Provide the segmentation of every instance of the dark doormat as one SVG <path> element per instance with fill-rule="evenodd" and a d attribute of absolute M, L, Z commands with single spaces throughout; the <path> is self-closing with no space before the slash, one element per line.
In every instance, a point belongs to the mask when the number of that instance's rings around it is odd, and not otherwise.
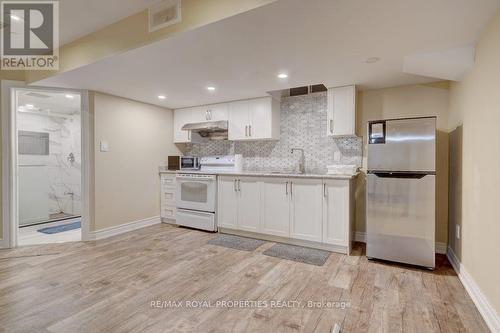
<path fill-rule="evenodd" d="M 319 266 L 323 266 L 326 261 L 330 255 L 329 251 L 314 249 L 298 246 L 283 244 L 278 243 L 262 253 L 265 255 L 290 260 L 313 265 Z"/>
<path fill-rule="evenodd" d="M 229 248 L 241 250 L 246 251 L 253 251 L 265 243 L 265 241 L 249 238 L 232 235 L 221 234 L 207 242 L 208 244 L 221 246 Z"/>

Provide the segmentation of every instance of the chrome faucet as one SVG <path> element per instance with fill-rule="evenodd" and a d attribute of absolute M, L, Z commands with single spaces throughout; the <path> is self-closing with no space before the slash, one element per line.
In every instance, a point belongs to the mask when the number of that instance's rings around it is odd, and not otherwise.
<path fill-rule="evenodd" d="M 299 151 L 301 152 L 301 156 L 299 161 L 298 170 L 299 168 L 298 172 L 301 174 L 304 174 L 305 172 L 305 165 L 304 150 L 300 148 L 292 148 L 291 150 L 291 154 L 295 153 L 293 152 L 295 151 Z"/>

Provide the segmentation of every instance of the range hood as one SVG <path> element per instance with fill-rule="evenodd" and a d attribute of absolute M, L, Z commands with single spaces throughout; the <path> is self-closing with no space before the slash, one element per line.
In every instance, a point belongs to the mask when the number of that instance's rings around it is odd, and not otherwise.
<path fill-rule="evenodd" d="M 206 138 L 212 140 L 227 140 L 228 136 L 228 120 L 222 121 L 211 121 L 195 123 L 189 123 L 184 125 L 181 129 L 186 131 L 190 131 L 193 133 L 199 134 L 202 138 Z"/>

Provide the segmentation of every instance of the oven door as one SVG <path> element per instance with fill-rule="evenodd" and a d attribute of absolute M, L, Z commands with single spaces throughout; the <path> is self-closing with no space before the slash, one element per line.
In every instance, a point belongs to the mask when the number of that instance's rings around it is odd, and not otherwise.
<path fill-rule="evenodd" d="M 178 208 L 208 212 L 215 212 L 216 198 L 216 175 L 178 174 L 176 178 L 177 189 L 176 198 Z"/>

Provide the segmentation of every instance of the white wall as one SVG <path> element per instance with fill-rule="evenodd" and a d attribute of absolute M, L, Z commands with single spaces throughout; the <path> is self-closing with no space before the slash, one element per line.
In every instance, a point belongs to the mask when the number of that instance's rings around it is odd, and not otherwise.
<path fill-rule="evenodd" d="M 168 155 L 177 155 L 181 153 L 173 143 L 173 114 L 171 110 L 118 97 L 99 93 L 93 93 L 94 141 L 94 197 L 93 222 L 89 230 L 95 231 L 143 219 L 159 216 L 160 212 L 160 191 L 158 167 L 166 164 Z M 99 141 L 107 141 L 109 145 L 109 152 L 99 152 Z"/>
<path fill-rule="evenodd" d="M 458 127 L 456 137 L 452 142 L 452 150 L 457 151 L 452 162 L 452 175 L 456 176 L 451 180 L 454 191 L 451 204 L 454 219 L 449 221 L 454 225 L 450 229 L 450 238 L 455 238 L 451 244 L 462 265 L 481 290 L 496 311 L 497 319 L 500 312 L 500 247 L 498 241 L 500 230 L 499 190 L 500 186 L 500 113 L 500 10 L 481 36 L 476 48 L 476 64 L 462 82 L 452 83 L 450 93 L 450 127 Z M 454 224 L 461 225 L 461 239 L 456 238 Z"/>

